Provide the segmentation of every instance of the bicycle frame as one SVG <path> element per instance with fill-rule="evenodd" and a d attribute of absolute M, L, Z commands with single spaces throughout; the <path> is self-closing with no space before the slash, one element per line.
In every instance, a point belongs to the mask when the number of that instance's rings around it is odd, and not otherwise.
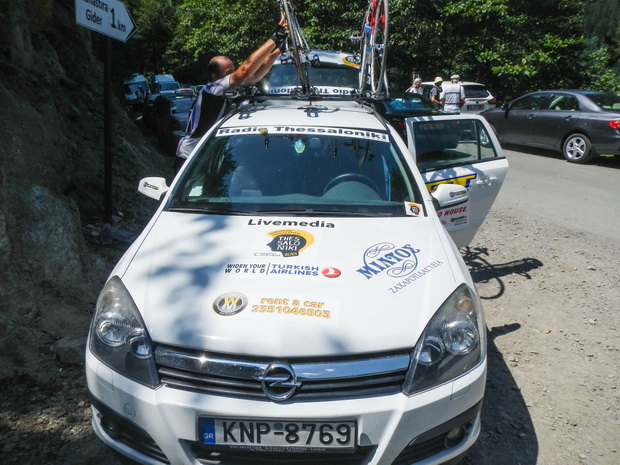
<path fill-rule="evenodd" d="M 361 33 L 359 37 L 351 37 L 355 41 L 360 40 L 361 65 L 360 70 L 360 91 L 362 95 L 369 95 L 374 98 L 381 96 L 382 92 L 388 93 L 388 86 L 386 73 L 388 34 L 388 21 L 389 17 L 388 0 L 370 0 L 363 20 Z"/>
<path fill-rule="evenodd" d="M 315 93 L 311 84 L 309 70 L 311 63 L 308 59 L 307 54 L 309 47 L 298 23 L 291 0 L 278 0 L 282 14 L 285 18 L 288 26 L 290 42 L 290 47 L 288 51 L 290 52 L 299 76 L 301 85 L 301 94 L 304 96 L 313 96 Z"/>

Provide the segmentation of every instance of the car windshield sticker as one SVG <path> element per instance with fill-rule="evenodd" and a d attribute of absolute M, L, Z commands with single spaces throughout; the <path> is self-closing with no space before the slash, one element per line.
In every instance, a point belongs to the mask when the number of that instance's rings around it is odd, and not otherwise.
<path fill-rule="evenodd" d="M 305 151 L 306 145 L 301 139 L 298 139 L 294 144 L 294 148 L 296 152 L 296 153 L 301 154 Z"/>
<path fill-rule="evenodd" d="M 216 135 L 217 137 L 243 134 L 282 135 L 288 135 L 293 134 L 297 135 L 304 134 L 313 134 L 364 139 L 388 143 L 389 138 L 387 133 L 378 132 L 370 130 L 341 128 L 327 127 L 291 126 L 246 126 L 248 127 L 218 128 Z"/>
<path fill-rule="evenodd" d="M 423 210 L 421 204 L 414 203 L 408 202 L 404 202 L 405 209 L 406 215 L 411 216 L 420 216 Z"/>
<path fill-rule="evenodd" d="M 291 257 L 298 256 L 300 252 L 309 247 L 314 241 L 313 235 L 307 232 L 297 230 L 288 229 L 269 232 L 271 233 L 266 234 L 274 239 L 266 245 L 274 252 L 280 252 L 283 257 Z"/>

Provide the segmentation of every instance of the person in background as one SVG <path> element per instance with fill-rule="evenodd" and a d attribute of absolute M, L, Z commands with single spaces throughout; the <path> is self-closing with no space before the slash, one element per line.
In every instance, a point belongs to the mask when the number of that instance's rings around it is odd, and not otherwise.
<path fill-rule="evenodd" d="M 443 79 L 440 77 L 436 77 L 434 81 L 434 85 L 431 89 L 429 93 L 429 97 L 431 101 L 439 106 L 442 104 L 440 98 L 441 100 L 442 87 Z"/>
<path fill-rule="evenodd" d="M 461 104 L 465 100 L 464 88 L 459 84 L 460 76 L 456 74 L 451 76 L 451 82 L 443 87 L 443 92 L 442 99 L 444 106 L 444 112 L 456 114 L 460 114 Z"/>
<path fill-rule="evenodd" d="M 211 127 L 218 120 L 226 113 L 226 102 L 222 97 L 227 90 L 239 87 L 254 85 L 265 76 L 278 56 L 282 53 L 281 49 L 284 45 L 288 37 L 288 31 L 282 19 L 273 35 L 244 61 L 237 69 L 231 59 L 225 56 L 215 56 L 208 63 L 207 70 L 210 81 L 200 91 L 189 116 L 185 135 L 179 142 L 176 153 L 175 162 L 175 175 L 202 137 Z"/>
<path fill-rule="evenodd" d="M 413 84 L 410 88 L 408 88 L 406 92 L 409 93 L 419 94 L 423 94 L 422 82 L 421 78 L 418 77 L 414 79 Z"/>

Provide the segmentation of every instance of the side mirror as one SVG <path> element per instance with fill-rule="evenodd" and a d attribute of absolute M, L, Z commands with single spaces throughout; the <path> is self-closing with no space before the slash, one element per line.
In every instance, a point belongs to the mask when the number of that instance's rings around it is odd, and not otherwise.
<path fill-rule="evenodd" d="M 469 198 L 468 192 L 465 187 L 455 184 L 439 184 L 431 194 L 436 208 L 441 209 L 457 205 L 466 202 Z"/>
<path fill-rule="evenodd" d="M 148 197 L 152 198 L 156 200 L 160 200 L 163 195 L 167 192 L 169 188 L 166 183 L 165 179 L 160 177 L 148 177 L 143 179 L 139 181 L 138 191 Z"/>

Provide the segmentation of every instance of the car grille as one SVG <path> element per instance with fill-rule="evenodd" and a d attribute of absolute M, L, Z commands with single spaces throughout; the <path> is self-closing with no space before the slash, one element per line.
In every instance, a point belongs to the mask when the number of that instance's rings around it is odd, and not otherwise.
<path fill-rule="evenodd" d="M 362 357 L 332 358 L 321 360 L 287 360 L 287 364 L 294 372 L 299 385 L 290 398 L 297 400 L 321 399 L 392 394 L 400 391 L 406 375 L 410 360 L 409 351 L 399 353 L 375 354 Z M 158 346 L 154 354 L 161 383 L 171 388 L 252 399 L 269 400 L 264 392 L 261 379 L 272 362 L 284 363 L 281 360 L 254 360 L 215 355 L 204 352 L 170 347 Z"/>

